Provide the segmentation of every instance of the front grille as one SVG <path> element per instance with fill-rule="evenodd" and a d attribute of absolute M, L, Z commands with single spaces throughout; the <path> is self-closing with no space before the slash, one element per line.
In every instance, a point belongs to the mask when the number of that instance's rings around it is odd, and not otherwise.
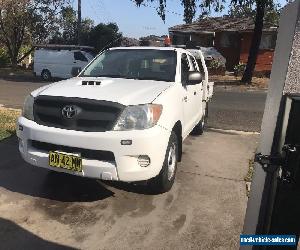
<path fill-rule="evenodd" d="M 30 143 L 32 147 L 38 150 L 50 152 L 48 151 L 61 151 L 67 153 L 80 153 L 82 158 L 95 160 L 111 162 L 115 162 L 115 158 L 113 152 L 108 151 L 96 150 L 85 149 L 81 148 L 71 147 L 61 145 L 51 144 L 49 143 L 32 140 Z"/>
<path fill-rule="evenodd" d="M 35 99 L 34 106 L 34 119 L 38 124 L 47 126 L 79 131 L 94 132 L 102 132 L 111 130 L 116 121 L 124 108 L 124 106 L 118 103 L 79 98 L 56 97 L 52 96 L 39 96 Z M 62 112 L 63 108 L 69 106 L 75 107 L 77 113 L 71 118 L 65 117 Z"/>

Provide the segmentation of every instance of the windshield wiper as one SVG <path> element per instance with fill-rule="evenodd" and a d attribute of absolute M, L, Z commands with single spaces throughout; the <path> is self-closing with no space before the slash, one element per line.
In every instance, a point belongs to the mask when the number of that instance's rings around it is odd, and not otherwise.
<path fill-rule="evenodd" d="M 149 80 L 158 81 L 162 81 L 171 82 L 171 80 L 169 79 L 165 79 L 153 77 L 137 77 L 134 79 L 141 80 Z"/>
<path fill-rule="evenodd" d="M 82 75 L 85 77 L 105 77 L 118 78 L 122 78 L 122 76 L 118 74 L 104 74 L 100 75 Z"/>
<path fill-rule="evenodd" d="M 115 74 L 105 74 L 101 75 L 82 75 L 82 77 L 104 77 L 119 78 L 128 79 L 141 80 L 145 80 L 162 81 L 171 82 L 171 80 L 169 79 L 164 79 L 152 77 L 142 77 L 134 76 L 130 76 Z"/>

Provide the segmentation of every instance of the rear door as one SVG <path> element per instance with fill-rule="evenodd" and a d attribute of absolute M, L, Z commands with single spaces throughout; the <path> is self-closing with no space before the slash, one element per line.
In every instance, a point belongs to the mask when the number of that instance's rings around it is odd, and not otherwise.
<path fill-rule="evenodd" d="M 51 73 L 52 77 L 67 78 L 69 78 L 70 77 L 69 70 L 71 66 L 72 60 L 71 56 L 69 56 L 73 54 L 70 51 L 66 50 L 54 50 L 49 52 L 49 61 L 52 63 L 49 65 L 49 69 Z"/>

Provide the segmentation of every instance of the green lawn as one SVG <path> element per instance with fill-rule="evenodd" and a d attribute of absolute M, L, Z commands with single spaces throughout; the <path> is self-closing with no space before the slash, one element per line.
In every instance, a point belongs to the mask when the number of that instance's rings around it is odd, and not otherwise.
<path fill-rule="evenodd" d="M 15 129 L 17 117 L 19 116 L 21 112 L 20 110 L 10 109 L 0 107 L 0 141 L 15 134 Z"/>

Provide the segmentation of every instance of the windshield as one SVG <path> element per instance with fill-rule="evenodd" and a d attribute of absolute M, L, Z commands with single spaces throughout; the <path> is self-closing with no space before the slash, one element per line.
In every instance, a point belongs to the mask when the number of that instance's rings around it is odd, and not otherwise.
<path fill-rule="evenodd" d="M 170 81 L 175 81 L 176 65 L 176 52 L 169 50 L 134 49 L 116 49 L 112 50 L 108 50 L 99 55 L 82 73 L 80 77 L 109 77 L 124 78 L 146 80 Z"/>

